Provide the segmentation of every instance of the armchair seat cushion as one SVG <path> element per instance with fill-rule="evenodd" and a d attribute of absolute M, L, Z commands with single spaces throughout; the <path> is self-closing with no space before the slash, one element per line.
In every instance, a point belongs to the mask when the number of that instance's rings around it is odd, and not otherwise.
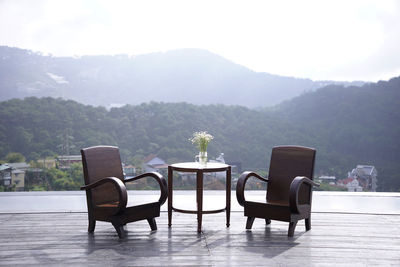
<path fill-rule="evenodd" d="M 119 201 L 115 201 L 115 202 L 104 203 L 95 205 L 94 209 L 95 207 L 95 209 L 98 208 L 117 208 L 119 204 Z"/>
<path fill-rule="evenodd" d="M 118 210 L 119 201 L 115 201 L 115 202 L 104 203 L 93 205 L 93 214 L 97 217 L 102 218 L 106 218 L 115 214 L 119 211 Z"/>

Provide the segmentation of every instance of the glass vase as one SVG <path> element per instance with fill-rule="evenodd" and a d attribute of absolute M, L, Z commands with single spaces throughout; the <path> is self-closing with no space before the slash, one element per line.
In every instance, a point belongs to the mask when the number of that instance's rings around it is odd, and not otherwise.
<path fill-rule="evenodd" d="M 200 151 L 198 155 L 195 156 L 195 161 L 199 163 L 200 165 L 205 166 L 207 165 L 207 159 L 208 161 L 207 155 L 207 151 L 203 152 L 205 151 Z"/>

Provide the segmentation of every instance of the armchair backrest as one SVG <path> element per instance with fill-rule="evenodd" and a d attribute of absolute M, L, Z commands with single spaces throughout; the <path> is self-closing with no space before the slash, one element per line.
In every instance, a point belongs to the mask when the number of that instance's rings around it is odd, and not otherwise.
<path fill-rule="evenodd" d="M 312 148 L 297 146 L 278 146 L 273 148 L 271 158 L 268 179 L 267 201 L 276 201 L 285 203 L 289 203 L 289 191 L 291 182 L 298 176 L 304 176 L 312 180 L 313 176 L 316 150 Z M 310 198 L 310 186 L 302 185 L 299 192 L 299 200 L 304 203 Z"/>
<path fill-rule="evenodd" d="M 85 185 L 90 184 L 107 177 L 115 177 L 124 180 L 123 171 L 118 147 L 108 146 L 95 146 L 93 147 L 85 148 L 81 150 Z M 96 188 L 92 189 L 90 194 L 91 200 L 94 204 L 100 204 L 109 202 L 118 201 L 118 192 L 111 183 L 106 183 Z"/>

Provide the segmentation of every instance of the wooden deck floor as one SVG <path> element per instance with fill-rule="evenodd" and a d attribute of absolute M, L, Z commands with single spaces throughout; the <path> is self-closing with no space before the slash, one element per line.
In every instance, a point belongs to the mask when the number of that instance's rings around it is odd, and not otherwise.
<path fill-rule="evenodd" d="M 299 222 L 293 239 L 286 237 L 288 223 L 273 221 L 270 226 L 265 226 L 263 220 L 256 220 L 251 231 L 245 231 L 245 219 L 242 212 L 232 212 L 231 217 L 231 228 L 225 228 L 225 213 L 205 215 L 203 220 L 203 232 L 197 235 L 195 215 L 174 213 L 172 229 L 167 227 L 167 212 L 162 212 L 161 217 L 157 219 L 158 231 L 151 232 L 146 221 L 127 224 L 128 236 L 123 240 L 119 240 L 111 224 L 99 222 L 93 235 L 87 233 L 87 213 L 64 213 L 0 214 L 0 265 L 5 266 L 31 265 L 106 266 L 334 266 L 400 266 L 400 215 L 343 214 L 337 213 L 313 213 L 311 231 L 305 232 L 304 222 Z"/>

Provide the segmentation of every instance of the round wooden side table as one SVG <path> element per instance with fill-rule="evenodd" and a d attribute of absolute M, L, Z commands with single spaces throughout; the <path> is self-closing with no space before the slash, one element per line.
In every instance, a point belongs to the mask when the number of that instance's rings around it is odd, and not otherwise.
<path fill-rule="evenodd" d="M 228 228 L 230 225 L 231 193 L 231 166 L 223 163 L 208 162 L 206 166 L 201 165 L 196 162 L 186 162 L 184 163 L 179 163 L 173 164 L 168 166 L 168 226 L 171 227 L 172 223 L 172 211 L 193 214 L 197 214 L 198 225 L 197 229 L 199 233 L 201 232 L 202 218 L 202 214 L 209 214 L 222 212 L 226 211 L 226 224 Z M 197 210 L 186 210 L 175 208 L 173 206 L 173 171 L 193 173 L 196 173 L 196 194 Z M 222 209 L 214 210 L 203 210 L 203 173 L 221 172 L 226 171 L 226 207 Z"/>

